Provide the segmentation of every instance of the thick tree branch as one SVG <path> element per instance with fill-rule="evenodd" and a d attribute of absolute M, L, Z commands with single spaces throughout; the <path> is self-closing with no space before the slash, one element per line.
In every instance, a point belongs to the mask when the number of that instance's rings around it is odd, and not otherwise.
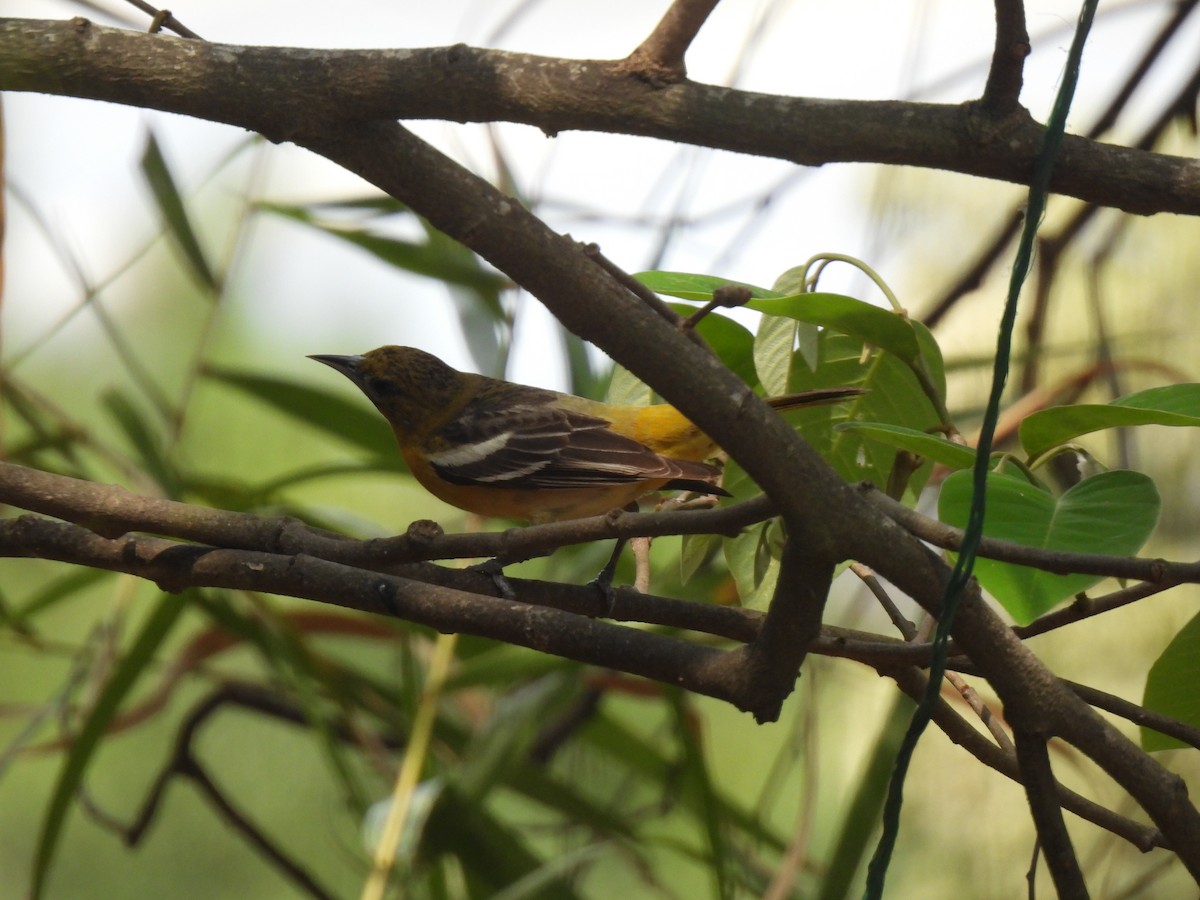
<path fill-rule="evenodd" d="M 550 134 L 574 129 L 633 134 L 816 165 L 837 162 L 871 162 L 931 168 L 1026 184 L 1044 129 L 1018 109 L 998 120 L 977 104 L 953 105 L 887 101 L 851 101 L 774 96 L 682 81 L 661 89 L 621 72 L 618 62 L 557 59 L 460 46 L 430 49 L 337 51 L 221 45 L 101 27 L 79 19 L 70 22 L 0 19 L 0 89 L 45 92 L 171 111 L 254 130 L 277 142 L 348 119 L 440 119 L 463 122 L 509 121 L 533 125 Z M 1200 170 L 1195 161 L 1067 136 L 1051 187 L 1054 192 L 1141 214 L 1165 211 L 1200 215 Z"/>

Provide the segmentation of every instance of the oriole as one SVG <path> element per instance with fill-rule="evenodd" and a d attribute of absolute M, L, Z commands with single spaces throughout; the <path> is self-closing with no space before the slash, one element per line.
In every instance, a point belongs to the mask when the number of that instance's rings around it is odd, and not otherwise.
<path fill-rule="evenodd" d="M 427 352 L 412 348 L 387 345 L 358 356 L 316 355 L 309 357 L 342 372 L 365 393 L 391 425 L 405 461 L 418 481 L 436 497 L 461 509 L 482 515 L 540 523 L 603 514 L 657 490 L 690 490 L 710 494 L 727 494 L 716 484 L 722 469 L 705 462 L 719 452 L 716 444 L 674 407 L 664 404 L 636 407 L 615 405 L 458 371 Z M 859 387 L 837 387 L 772 398 L 766 401 L 779 410 L 841 401 L 865 392 Z"/>

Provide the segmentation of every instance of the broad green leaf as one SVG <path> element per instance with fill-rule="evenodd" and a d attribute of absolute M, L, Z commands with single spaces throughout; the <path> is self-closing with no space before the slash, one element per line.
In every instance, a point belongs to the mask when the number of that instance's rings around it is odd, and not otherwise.
<path fill-rule="evenodd" d="M 912 452 L 953 469 L 965 469 L 974 466 L 975 452 L 970 448 L 951 442 L 939 433 L 928 433 L 897 425 L 851 421 L 834 425 L 835 431 L 853 431 L 871 440 Z"/>
<path fill-rule="evenodd" d="M 200 245 L 180 194 L 154 135 L 149 133 L 141 161 L 141 169 L 161 214 L 167 231 L 175 245 L 179 248 L 193 273 L 200 282 L 213 291 L 219 290 L 219 282 L 208 262 Z"/>
<path fill-rule="evenodd" d="M 1023 478 L 999 473 L 988 474 L 984 535 L 1031 547 L 1066 552 L 1083 552 L 1128 556 L 1138 552 L 1155 528 L 1161 501 L 1154 483 L 1146 476 L 1132 471 L 1111 471 L 1087 478 L 1057 498 Z M 1091 587 L 1103 578 L 1091 575 L 1059 575 L 1035 569 L 979 558 L 974 571 L 981 583 L 1019 624 L 1027 624 L 1063 600 Z M 946 479 L 938 502 L 941 520 L 960 528 L 966 526 L 972 494 L 972 472 L 960 470 Z"/>
<path fill-rule="evenodd" d="M 887 484 L 896 456 L 895 449 L 875 440 L 868 440 L 864 432 L 835 430 L 835 426 L 845 422 L 886 423 L 924 434 L 939 424 L 938 416 L 910 367 L 891 354 L 874 351 L 864 364 L 862 359 L 863 343 L 854 338 L 825 331 L 820 336 L 820 365 L 815 373 L 802 366 L 793 366 L 793 379 L 790 389 L 794 391 L 842 385 L 867 387 L 867 394 L 847 402 L 797 411 L 786 415 L 809 443 L 830 462 L 843 478 L 850 482 L 870 481 L 878 485 Z M 926 466 L 912 476 L 908 485 L 909 495 L 915 497 L 920 491 L 932 467 Z"/>
<path fill-rule="evenodd" d="M 366 401 L 358 398 L 352 401 L 332 392 L 315 389 L 290 381 L 210 366 L 205 371 L 206 376 L 243 391 L 312 427 L 341 439 L 366 451 L 375 459 L 400 459 L 386 422 Z M 330 372 L 330 377 L 345 383 L 344 379 Z"/>
<path fill-rule="evenodd" d="M 641 406 L 651 404 L 655 399 L 653 390 L 625 368 L 617 363 L 613 369 L 606 398 L 607 403 L 631 406 Z"/>
<path fill-rule="evenodd" d="M 178 596 L 163 596 L 146 619 L 133 643 L 116 666 L 65 757 L 39 838 L 34 861 L 30 896 L 36 898 L 41 895 L 66 821 L 66 815 L 82 781 L 84 773 L 109 723 L 118 711 L 121 703 L 138 679 L 152 662 L 154 656 L 186 607 L 185 594 Z"/>
<path fill-rule="evenodd" d="M 791 340 L 788 347 L 789 351 L 795 346 L 799 360 L 813 370 L 817 368 L 819 356 L 818 338 L 819 327 L 808 323 L 795 323 L 791 332 Z M 776 296 L 786 296 L 804 293 L 807 268 L 803 266 L 797 266 L 786 271 L 777 278 L 772 286 Z M 764 321 L 786 321 L 788 317 L 764 316 Z M 768 395 L 781 392 L 768 390 Z M 764 336 L 760 328 L 760 340 Z"/>
<path fill-rule="evenodd" d="M 777 396 L 787 392 L 793 361 L 793 350 L 796 339 L 798 324 L 787 317 L 763 316 L 754 341 L 753 353 L 757 378 L 767 396 Z M 808 368 L 816 369 L 815 357 Z M 810 362 L 801 355 L 805 363 Z"/>
<path fill-rule="evenodd" d="M 786 316 L 804 322 L 829 328 L 891 352 L 906 362 L 912 363 L 918 356 L 920 348 L 912 323 L 907 319 L 892 312 L 857 299 L 842 295 L 829 293 L 807 293 L 784 297 L 752 299 L 746 307 L 766 314 Z"/>
<path fill-rule="evenodd" d="M 1080 436 L 1104 429 L 1145 425 L 1200 426 L 1200 384 L 1191 383 L 1166 386 L 1134 393 L 1105 404 L 1084 404 L 1049 408 L 1034 413 L 1024 419 L 1019 427 L 1019 436 L 1023 447 L 1031 460 L 1040 456 L 1048 450 Z"/>
<path fill-rule="evenodd" d="M 1143 706 L 1194 727 L 1200 728 L 1200 670 L 1200 615 L 1196 615 L 1180 630 L 1150 669 L 1144 695 Z M 1142 727 L 1142 747 L 1148 751 L 1182 748 L 1190 745 L 1146 727 Z"/>
<path fill-rule="evenodd" d="M 658 271 L 638 272 L 634 277 L 656 293 L 694 301 L 706 302 L 711 301 L 714 290 L 727 285 L 734 285 L 746 288 L 753 297 L 764 298 L 781 296 L 775 292 L 743 282 L 710 275 Z"/>
<path fill-rule="evenodd" d="M 737 585 L 741 606 L 749 608 L 765 608 L 773 595 L 778 578 L 780 562 L 780 538 L 778 530 L 781 526 L 776 521 L 770 521 L 749 529 L 736 537 L 724 540 L 723 547 L 726 561 Z"/>
<path fill-rule="evenodd" d="M 714 311 L 705 316 L 696 327 L 697 332 L 727 367 L 751 386 L 759 384 L 755 368 L 755 343 L 753 335 L 746 327 L 731 319 Z M 679 304 L 670 304 L 675 311 L 686 317 L 695 312 L 695 307 Z"/>
<path fill-rule="evenodd" d="M 722 539 L 719 535 L 704 534 L 684 534 L 682 538 L 680 560 L 680 579 L 682 584 L 686 584 L 692 577 L 712 556 L 720 544 Z"/>
<path fill-rule="evenodd" d="M 789 317 L 798 321 L 830 328 L 844 334 L 851 335 L 895 354 L 907 362 L 915 361 L 921 349 L 911 321 L 887 310 L 848 296 L 829 293 L 805 293 L 782 296 L 775 292 L 744 283 L 714 276 L 667 272 L 644 272 L 637 275 L 638 280 L 656 292 L 685 299 L 705 301 L 710 300 L 715 289 L 728 284 L 738 285 L 748 289 L 753 297 L 746 307 L 770 315 Z"/>
<path fill-rule="evenodd" d="M 915 364 L 923 368 L 939 398 L 945 403 L 947 391 L 944 361 L 939 344 L 927 326 L 920 322 L 910 321 L 914 331 L 920 351 L 919 359 Z"/>

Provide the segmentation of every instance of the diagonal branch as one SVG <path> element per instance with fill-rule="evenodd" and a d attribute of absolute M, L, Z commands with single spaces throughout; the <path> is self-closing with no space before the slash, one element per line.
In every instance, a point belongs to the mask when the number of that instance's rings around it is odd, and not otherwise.
<path fill-rule="evenodd" d="M 685 53 L 719 0 L 675 0 L 651 33 L 619 66 L 617 70 L 638 77 L 657 87 L 683 80 L 686 76 Z"/>

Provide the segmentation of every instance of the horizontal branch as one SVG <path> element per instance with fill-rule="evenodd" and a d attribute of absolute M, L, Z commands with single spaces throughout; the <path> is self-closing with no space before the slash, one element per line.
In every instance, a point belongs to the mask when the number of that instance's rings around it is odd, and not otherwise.
<path fill-rule="evenodd" d="M 559 59 L 464 46 L 419 49 L 327 50 L 225 45 L 98 26 L 80 18 L 67 22 L 0 18 L 0 90 L 31 91 L 115 102 L 185 114 L 254 130 L 277 142 L 327 130 L 340 120 L 434 119 L 461 122 L 514 122 L 535 126 L 551 136 L 570 129 L 628 134 L 779 159 L 810 166 L 839 162 L 868 162 L 936 169 L 1020 184 L 1027 183 L 1044 131 L 1021 107 L 996 119 L 982 105 L 816 99 L 772 95 L 683 81 L 654 85 L 625 71 L 619 61 Z M 1200 215 L 1200 172 L 1193 160 L 1067 136 L 1056 165 L 1052 191 L 1143 215 L 1162 211 Z"/>
<path fill-rule="evenodd" d="M 1158 558 L 1126 557 L 1103 554 L 1049 550 L 986 537 L 981 540 L 977 555 L 982 558 L 1017 564 L 1058 574 L 1085 574 L 1143 581 L 1161 585 L 1200 582 L 1200 562 L 1176 562 Z M 863 486 L 864 496 L 891 519 L 922 540 L 946 550 L 956 551 L 961 548 L 963 536 L 962 530 L 930 518 L 897 502 L 873 486 L 868 484 Z"/>
<path fill-rule="evenodd" d="M 105 538 L 72 524 L 30 516 L 0 521 L 0 554 L 32 555 L 130 574 L 152 581 L 171 593 L 193 585 L 282 594 L 403 619 L 444 632 L 483 636 L 584 663 L 605 666 L 685 688 L 745 708 L 736 690 L 739 680 L 730 678 L 734 654 L 660 634 L 622 627 L 556 609 L 470 593 L 404 577 L 373 572 L 302 555 L 292 556 L 181 543 L 150 537 Z"/>

